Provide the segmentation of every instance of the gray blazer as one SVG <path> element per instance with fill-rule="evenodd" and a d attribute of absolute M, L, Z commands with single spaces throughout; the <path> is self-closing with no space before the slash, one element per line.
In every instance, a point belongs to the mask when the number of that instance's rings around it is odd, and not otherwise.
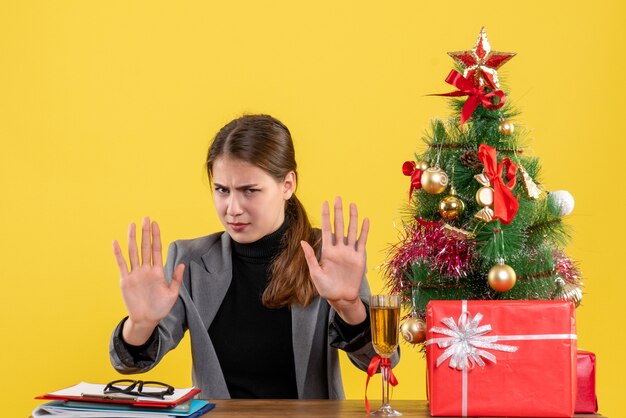
<path fill-rule="evenodd" d="M 224 298 L 232 279 L 231 238 L 227 233 L 222 232 L 195 239 L 176 241 L 170 245 L 165 270 L 169 281 L 175 267 L 182 263 L 186 265 L 183 284 L 177 301 L 167 317 L 159 323 L 150 358 L 136 359 L 129 353 L 120 337 L 122 321 L 112 334 L 110 345 L 110 360 L 115 369 L 126 374 L 146 372 L 155 366 L 169 350 L 174 349 L 183 337 L 186 330 L 190 332 L 193 365 L 192 376 L 194 386 L 202 390 L 200 397 L 210 399 L 226 399 L 230 397 L 217 356 L 209 335 L 208 330 Z M 335 312 L 324 299 L 318 296 L 307 308 L 297 304 L 291 305 L 293 347 L 298 397 L 302 399 L 344 399 L 337 348 L 345 350 L 353 364 L 365 371 L 371 359 L 376 354 L 369 338 L 359 343 L 344 341 L 334 325 Z M 369 287 L 364 278 L 360 290 L 360 297 L 368 305 Z M 394 364 L 399 360 L 399 352 L 391 359 Z M 252 356 L 255 348 L 250 347 Z"/>

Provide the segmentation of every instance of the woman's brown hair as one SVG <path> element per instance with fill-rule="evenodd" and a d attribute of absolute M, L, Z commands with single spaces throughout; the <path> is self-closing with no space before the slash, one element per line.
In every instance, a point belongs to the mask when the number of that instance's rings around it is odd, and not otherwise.
<path fill-rule="evenodd" d="M 206 163 L 208 177 L 211 182 L 213 165 L 217 158 L 225 156 L 250 163 L 262 169 L 278 181 L 283 181 L 288 173 L 292 171 L 297 174 L 297 167 L 293 143 L 290 132 L 286 126 L 276 119 L 268 115 L 245 115 L 228 123 L 216 135 L 209 148 Z M 289 222 L 287 230 L 281 241 L 283 251 L 273 260 L 268 284 L 261 299 L 266 307 L 275 308 L 286 306 L 296 302 L 304 306 L 308 305 L 318 293 L 311 280 L 304 253 L 300 245 L 301 240 L 309 242 L 317 252 L 320 245 L 319 236 L 311 226 L 306 211 L 294 193 L 286 203 L 285 215 Z"/>

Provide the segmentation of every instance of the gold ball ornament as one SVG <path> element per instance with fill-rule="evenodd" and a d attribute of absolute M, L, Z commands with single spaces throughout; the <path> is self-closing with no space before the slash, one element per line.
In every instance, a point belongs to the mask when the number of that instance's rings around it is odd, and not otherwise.
<path fill-rule="evenodd" d="M 416 169 L 418 169 L 422 171 L 425 171 L 429 166 L 427 162 L 423 161 L 424 162 L 420 162 L 416 163 Z"/>
<path fill-rule="evenodd" d="M 499 125 L 498 129 L 499 131 L 502 135 L 509 136 L 513 133 L 515 128 L 514 124 L 506 120 L 503 120 Z"/>
<path fill-rule="evenodd" d="M 422 174 L 421 179 L 422 189 L 430 194 L 439 194 L 446 190 L 449 182 L 447 174 L 442 170 L 438 167 L 428 167 Z"/>
<path fill-rule="evenodd" d="M 401 333 L 404 339 L 408 342 L 412 344 L 418 344 L 423 343 L 426 339 L 426 326 L 423 320 L 414 316 L 409 316 L 401 325 Z"/>
<path fill-rule="evenodd" d="M 516 282 L 516 274 L 514 270 L 509 266 L 503 263 L 498 263 L 489 270 L 488 277 L 488 281 L 489 285 L 494 291 L 501 292 L 505 292 L 513 288 Z"/>
<path fill-rule="evenodd" d="M 455 220 L 464 212 L 465 206 L 464 202 L 454 194 L 450 194 L 442 199 L 439 203 L 438 207 L 441 216 L 446 220 Z"/>

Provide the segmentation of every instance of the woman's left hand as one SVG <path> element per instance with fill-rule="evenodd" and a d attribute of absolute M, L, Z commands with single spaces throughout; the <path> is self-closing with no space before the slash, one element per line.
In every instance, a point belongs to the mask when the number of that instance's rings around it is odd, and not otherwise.
<path fill-rule="evenodd" d="M 322 206 L 322 251 L 319 263 L 312 247 L 305 241 L 301 242 L 313 282 L 320 296 L 326 299 L 347 324 L 358 324 L 365 320 L 366 316 L 365 306 L 359 297 L 359 289 L 366 270 L 366 256 L 365 252 L 367 237 L 369 229 L 369 220 L 364 218 L 360 234 L 357 240 L 358 214 L 356 204 L 350 204 L 350 217 L 347 237 L 344 236 L 344 220 L 341 197 L 336 197 L 334 205 L 334 235 L 331 228 L 329 204 L 325 201 Z"/>

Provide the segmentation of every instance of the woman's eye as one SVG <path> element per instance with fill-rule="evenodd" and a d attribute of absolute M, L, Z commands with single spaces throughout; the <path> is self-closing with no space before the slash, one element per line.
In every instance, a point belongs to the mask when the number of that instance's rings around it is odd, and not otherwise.
<path fill-rule="evenodd" d="M 228 190 L 226 188 L 220 187 L 216 187 L 215 190 L 217 193 L 224 194 L 228 193 Z"/>
<path fill-rule="evenodd" d="M 245 192 L 246 194 L 251 195 L 261 190 L 257 189 L 246 189 Z"/>

